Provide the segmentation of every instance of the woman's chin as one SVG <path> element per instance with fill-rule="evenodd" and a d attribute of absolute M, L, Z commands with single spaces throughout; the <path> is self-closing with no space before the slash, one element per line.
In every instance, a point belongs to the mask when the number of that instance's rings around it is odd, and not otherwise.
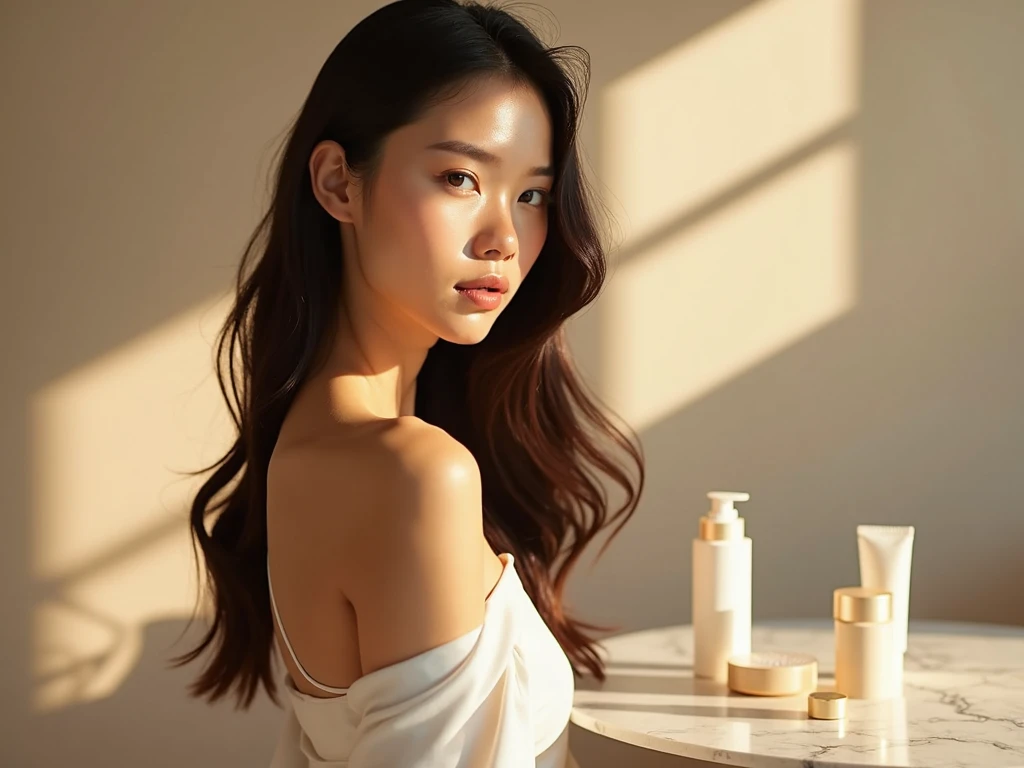
<path fill-rule="evenodd" d="M 462 317 L 457 325 L 450 325 L 441 337 L 450 343 L 462 345 L 473 345 L 481 342 L 486 338 L 492 327 L 492 321 L 488 318 L 478 317 L 472 318 Z"/>

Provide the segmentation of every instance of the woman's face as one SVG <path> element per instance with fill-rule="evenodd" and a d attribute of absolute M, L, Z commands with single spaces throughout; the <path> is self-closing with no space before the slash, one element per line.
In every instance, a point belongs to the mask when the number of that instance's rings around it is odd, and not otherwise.
<path fill-rule="evenodd" d="M 468 87 L 454 101 L 433 107 L 418 121 L 393 132 L 386 141 L 368 204 L 357 201 L 345 245 L 345 258 L 355 258 L 358 270 L 346 269 L 346 280 L 364 281 L 358 289 L 370 293 L 357 299 L 358 304 L 368 301 L 422 327 L 428 334 L 454 343 L 471 344 L 481 341 L 516 293 L 537 258 L 548 232 L 548 200 L 552 186 L 551 125 L 544 103 L 532 89 L 486 79 Z M 489 276 L 498 276 L 507 288 L 502 292 L 458 290 L 457 285 Z M 349 284 L 346 294 L 358 287 Z"/>

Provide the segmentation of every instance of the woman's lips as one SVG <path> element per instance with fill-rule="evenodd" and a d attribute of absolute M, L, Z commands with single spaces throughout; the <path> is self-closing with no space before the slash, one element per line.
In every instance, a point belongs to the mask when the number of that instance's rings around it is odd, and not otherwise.
<path fill-rule="evenodd" d="M 497 309 L 501 305 L 503 294 L 499 291 L 493 291 L 485 289 L 475 288 L 456 288 L 458 293 L 475 304 L 482 309 L 489 310 Z"/>

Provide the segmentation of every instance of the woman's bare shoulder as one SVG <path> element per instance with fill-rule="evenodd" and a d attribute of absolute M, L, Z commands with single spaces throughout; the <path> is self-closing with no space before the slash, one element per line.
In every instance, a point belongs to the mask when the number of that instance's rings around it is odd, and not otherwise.
<path fill-rule="evenodd" d="M 444 431 L 415 418 L 369 430 L 345 440 L 320 443 L 282 454 L 275 467 L 274 492 L 268 491 L 268 516 L 277 517 L 278 536 L 286 514 L 292 525 L 306 525 L 308 534 L 330 543 L 329 567 L 342 593 L 355 609 L 360 639 L 361 663 L 364 673 L 401 660 L 460 636 L 481 623 L 488 582 L 488 547 L 483 532 L 480 472 L 471 453 Z"/>
<path fill-rule="evenodd" d="M 381 498 L 381 493 L 443 480 L 454 471 L 479 476 L 475 459 L 465 447 L 442 429 L 415 417 L 404 416 L 396 419 L 384 419 L 302 443 L 275 449 L 268 468 L 268 494 L 280 492 L 290 497 L 294 494 L 307 503 L 320 499 L 326 502 L 338 500 L 338 491 L 343 491 L 345 499 L 368 501 Z"/>

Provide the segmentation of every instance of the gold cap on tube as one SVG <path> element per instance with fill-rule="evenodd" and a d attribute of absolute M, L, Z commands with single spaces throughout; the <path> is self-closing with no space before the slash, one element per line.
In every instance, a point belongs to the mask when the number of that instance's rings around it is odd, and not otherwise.
<path fill-rule="evenodd" d="M 817 661 L 814 656 L 801 653 L 758 652 L 734 656 L 728 659 L 728 686 L 731 690 L 749 695 L 770 696 L 789 696 L 812 690 L 817 686 Z"/>
<path fill-rule="evenodd" d="M 878 623 L 887 622 L 892 619 L 892 594 L 886 591 L 862 587 L 845 587 L 834 590 L 833 605 L 833 618 L 845 622 L 863 622 Z"/>
<path fill-rule="evenodd" d="M 815 719 L 822 719 L 833 720 L 845 717 L 847 696 L 837 692 L 819 691 L 810 693 L 808 697 L 808 716 Z"/>

